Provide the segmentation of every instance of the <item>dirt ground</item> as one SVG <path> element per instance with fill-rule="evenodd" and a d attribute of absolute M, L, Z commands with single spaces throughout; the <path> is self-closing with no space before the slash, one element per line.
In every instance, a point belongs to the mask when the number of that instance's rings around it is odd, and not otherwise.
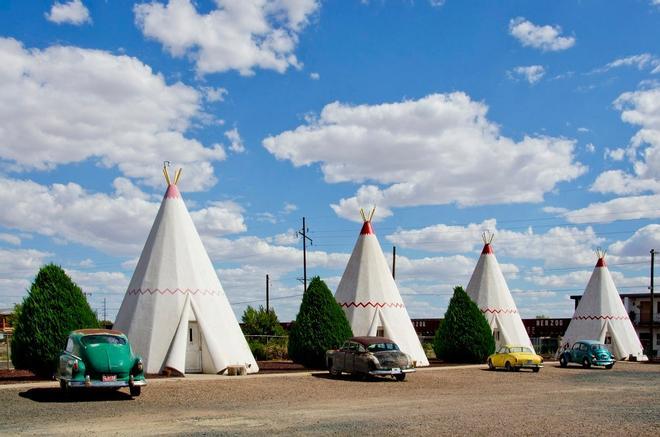
<path fill-rule="evenodd" d="M 331 379 L 324 373 L 274 374 L 243 377 L 197 377 L 152 380 L 139 398 L 131 399 L 125 391 L 86 393 L 68 399 L 61 396 L 55 383 L 37 383 L 0 386 L 0 434 L 78 435 L 87 433 L 145 435 L 259 435 L 282 434 L 397 435 L 406 434 L 427 435 L 467 434 L 488 435 L 566 435 L 571 434 L 660 435 L 660 366 L 635 363 L 618 363 L 613 370 L 572 368 L 561 369 L 550 363 L 540 373 L 489 371 L 482 366 L 432 368 L 409 375 L 405 382 L 399 383 L 389 379 L 363 380 L 349 378 Z"/>

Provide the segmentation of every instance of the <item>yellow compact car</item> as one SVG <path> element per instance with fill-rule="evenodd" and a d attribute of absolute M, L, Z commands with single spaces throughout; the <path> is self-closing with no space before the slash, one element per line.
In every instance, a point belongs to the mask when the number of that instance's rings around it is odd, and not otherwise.
<path fill-rule="evenodd" d="M 525 346 L 503 345 L 495 353 L 489 356 L 488 361 L 488 366 L 491 371 L 497 368 L 503 368 L 509 371 L 518 371 L 522 368 L 530 368 L 534 372 L 538 372 L 543 366 L 543 358 L 535 353 L 530 347 Z"/>

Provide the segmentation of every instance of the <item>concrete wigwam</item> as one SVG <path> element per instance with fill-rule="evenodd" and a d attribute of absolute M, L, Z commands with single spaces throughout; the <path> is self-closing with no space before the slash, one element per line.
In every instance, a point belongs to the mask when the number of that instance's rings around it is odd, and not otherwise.
<path fill-rule="evenodd" d="M 344 310 L 355 336 L 385 336 L 394 341 L 402 351 L 410 355 L 418 366 L 429 366 L 428 361 L 401 297 L 371 224 L 375 209 L 368 218 L 361 209 L 363 221 L 362 229 L 337 289 L 335 298 Z"/>
<path fill-rule="evenodd" d="M 222 373 L 230 366 L 245 366 L 248 373 L 258 372 L 257 365 L 236 319 L 220 282 L 177 187 L 181 172 L 179 168 L 172 183 L 165 166 L 164 172 L 168 187 L 116 318 L 115 328 L 126 333 L 135 351 L 143 357 L 146 372 L 155 374 L 168 369 L 181 374 L 190 373 Z"/>

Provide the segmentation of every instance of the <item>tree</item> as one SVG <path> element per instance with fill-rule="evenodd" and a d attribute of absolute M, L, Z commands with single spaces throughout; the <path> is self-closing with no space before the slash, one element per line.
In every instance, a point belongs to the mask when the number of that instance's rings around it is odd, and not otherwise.
<path fill-rule="evenodd" d="M 282 327 L 273 309 L 266 310 L 263 306 L 259 306 L 258 310 L 249 305 L 244 312 L 242 318 L 242 328 L 243 332 L 247 337 L 248 344 L 253 354 L 257 360 L 268 360 L 286 358 L 286 332 Z"/>
<path fill-rule="evenodd" d="M 17 315 L 11 347 L 12 362 L 17 369 L 27 369 L 42 377 L 50 377 L 55 372 L 60 351 L 64 348 L 67 337 L 70 331 L 83 328 L 95 328 L 99 326 L 98 321 L 81 290 L 58 265 L 49 264 L 41 268 L 31 286 L 27 296 L 23 301 Z"/>
<path fill-rule="evenodd" d="M 483 363 L 489 355 L 495 351 L 495 342 L 490 328 L 487 321 L 477 306 L 469 297 L 462 287 L 454 287 L 454 293 L 451 299 L 442 324 L 436 333 L 434 340 L 434 350 L 437 357 L 446 361 L 472 363 Z"/>
<path fill-rule="evenodd" d="M 353 335 L 349 324 L 344 313 L 325 283 L 317 276 L 312 279 L 303 297 L 299 312 L 294 323 L 289 332 L 289 344 L 288 349 L 289 357 L 295 362 L 311 368 L 320 368 L 325 367 L 325 354 L 328 349 L 337 348 Z"/>

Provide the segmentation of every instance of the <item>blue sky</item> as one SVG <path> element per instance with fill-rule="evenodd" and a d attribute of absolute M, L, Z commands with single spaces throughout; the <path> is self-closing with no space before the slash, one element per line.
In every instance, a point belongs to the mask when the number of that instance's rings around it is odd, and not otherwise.
<path fill-rule="evenodd" d="M 263 304 L 265 275 L 270 273 L 272 302 L 282 321 L 294 318 L 301 298 L 301 241 L 293 236 L 306 215 L 312 241 L 308 272 L 321 275 L 334 291 L 359 231 L 359 208 L 377 205 L 374 227 L 388 258 L 393 244 L 397 245 L 397 282 L 412 317 L 442 317 L 453 285 L 466 285 L 481 249 L 483 230 L 495 232 L 494 248 L 522 315 L 571 316 L 573 305 L 568 296 L 583 291 L 595 261 L 594 248 L 604 247 L 620 292 L 643 292 L 648 284 L 648 250 L 660 247 L 660 5 L 657 0 L 520 2 L 255 0 L 129 2 L 76 0 L 56 2 L 0 2 L 0 178 L 5 189 L 0 195 L 5 208 L 0 217 L 0 308 L 19 302 L 41 264 L 57 262 L 85 289 L 94 308 L 114 318 L 166 187 L 160 170 L 164 159 L 184 168 L 180 188 L 232 305 L 239 317 L 247 303 Z"/>

